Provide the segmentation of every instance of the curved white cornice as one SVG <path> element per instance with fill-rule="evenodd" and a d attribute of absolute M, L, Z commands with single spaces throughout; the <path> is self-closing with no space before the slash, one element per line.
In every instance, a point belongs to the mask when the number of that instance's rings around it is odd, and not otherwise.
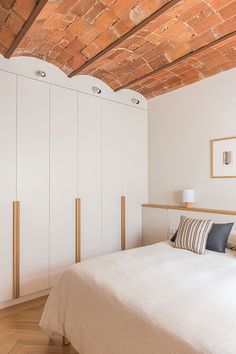
<path fill-rule="evenodd" d="M 87 94 L 95 96 L 125 104 L 141 109 L 147 109 L 147 101 L 145 97 L 138 92 L 128 89 L 124 89 L 118 92 L 113 91 L 107 84 L 100 80 L 91 76 L 85 75 L 79 75 L 69 79 L 59 68 L 45 61 L 31 57 L 14 57 L 7 59 L 0 55 L 0 70 L 2 70 L 33 79 L 60 86 L 75 90 Z M 93 87 L 97 87 L 101 89 L 101 94 L 94 93 Z M 39 75 L 39 71 L 44 71 L 47 77 L 43 78 Z M 134 103 L 131 99 L 136 98 L 139 102 L 139 104 Z"/>

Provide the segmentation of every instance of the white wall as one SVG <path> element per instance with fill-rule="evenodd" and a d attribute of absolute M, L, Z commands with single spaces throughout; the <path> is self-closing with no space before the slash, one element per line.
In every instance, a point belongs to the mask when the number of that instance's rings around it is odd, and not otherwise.
<path fill-rule="evenodd" d="M 215 138 L 231 136 L 236 136 L 236 68 L 197 83 L 153 99 L 149 101 L 149 202 L 180 204 L 179 191 L 186 188 L 194 188 L 196 192 L 196 206 L 236 210 L 236 178 L 210 179 L 210 140 Z"/>

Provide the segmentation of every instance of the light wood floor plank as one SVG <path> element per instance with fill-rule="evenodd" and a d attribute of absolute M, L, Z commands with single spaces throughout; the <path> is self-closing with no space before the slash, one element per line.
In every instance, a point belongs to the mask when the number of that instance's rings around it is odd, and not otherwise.
<path fill-rule="evenodd" d="M 72 347 L 71 345 L 67 346 L 62 346 L 62 338 L 58 336 L 58 337 L 50 341 L 40 328 L 38 324 L 46 301 L 46 297 L 38 299 L 34 300 L 8 308 L 0 310 L 0 354 L 78 354 Z"/>

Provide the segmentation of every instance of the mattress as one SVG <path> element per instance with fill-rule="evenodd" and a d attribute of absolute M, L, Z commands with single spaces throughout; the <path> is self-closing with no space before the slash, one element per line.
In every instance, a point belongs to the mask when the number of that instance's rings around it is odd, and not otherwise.
<path fill-rule="evenodd" d="M 189 251 L 173 248 L 170 242 L 163 242 L 154 245 L 108 254 L 84 261 L 69 268 L 63 275 L 51 292 L 46 305 L 40 325 L 50 338 L 57 334 L 67 337 L 77 351 L 81 354 L 183 354 L 197 353 L 236 354 L 236 251 L 225 254 L 208 251 L 202 256 Z"/>

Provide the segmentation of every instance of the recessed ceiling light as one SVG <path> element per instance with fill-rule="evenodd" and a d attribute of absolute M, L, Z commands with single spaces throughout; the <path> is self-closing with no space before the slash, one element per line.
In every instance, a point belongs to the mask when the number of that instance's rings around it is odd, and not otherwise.
<path fill-rule="evenodd" d="M 92 89 L 94 93 L 100 94 L 101 93 L 101 89 L 97 87 L 93 86 Z"/>
<path fill-rule="evenodd" d="M 137 104 L 141 103 L 140 102 L 137 98 L 133 98 L 131 99 L 132 103 Z"/>

